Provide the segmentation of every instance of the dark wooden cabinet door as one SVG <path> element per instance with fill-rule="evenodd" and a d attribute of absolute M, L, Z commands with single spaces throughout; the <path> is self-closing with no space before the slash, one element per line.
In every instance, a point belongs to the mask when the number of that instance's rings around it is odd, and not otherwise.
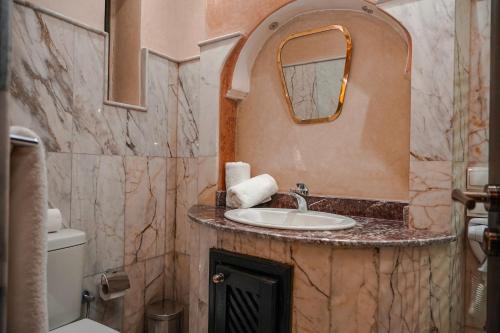
<path fill-rule="evenodd" d="M 216 274 L 223 274 L 224 278 L 222 282 L 216 283 L 215 288 L 215 322 L 214 329 L 215 333 L 277 333 L 276 313 L 278 306 L 278 280 L 262 275 L 247 272 L 228 265 L 218 264 L 215 269 Z"/>

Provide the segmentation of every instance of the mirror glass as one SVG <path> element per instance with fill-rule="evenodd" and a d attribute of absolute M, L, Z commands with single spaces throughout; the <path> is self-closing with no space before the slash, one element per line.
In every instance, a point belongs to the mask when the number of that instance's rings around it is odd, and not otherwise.
<path fill-rule="evenodd" d="M 350 36 L 346 28 L 338 25 L 333 25 L 291 35 L 282 42 L 278 51 L 278 67 L 280 71 L 284 95 L 287 100 L 290 114 L 296 123 L 311 123 L 331 121 L 337 119 L 342 109 L 349 71 L 352 46 Z"/>

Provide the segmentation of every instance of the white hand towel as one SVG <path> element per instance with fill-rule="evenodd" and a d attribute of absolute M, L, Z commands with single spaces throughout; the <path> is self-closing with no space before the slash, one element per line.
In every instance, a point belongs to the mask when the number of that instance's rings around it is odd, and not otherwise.
<path fill-rule="evenodd" d="M 277 192 L 278 186 L 274 178 L 267 174 L 263 174 L 245 181 L 228 189 L 227 194 L 227 200 L 231 203 L 233 208 L 247 208 L 252 207 L 261 203 L 266 199 L 270 197 Z"/>
<path fill-rule="evenodd" d="M 251 168 L 248 163 L 240 162 L 229 162 L 225 164 L 225 172 L 226 190 L 238 184 L 251 178 Z"/>
<path fill-rule="evenodd" d="M 14 333 L 48 333 L 47 288 L 47 210 L 47 181 L 44 149 L 41 143 L 35 146 L 14 146 L 11 151 L 10 162 L 10 205 L 9 228 L 8 277 L 7 332 Z M 37 137 L 35 133 L 27 129 L 13 126 L 10 133 L 32 137 Z"/>
<path fill-rule="evenodd" d="M 47 228 L 49 233 L 56 232 L 62 229 L 62 215 L 59 209 L 48 209 L 47 216 Z"/>

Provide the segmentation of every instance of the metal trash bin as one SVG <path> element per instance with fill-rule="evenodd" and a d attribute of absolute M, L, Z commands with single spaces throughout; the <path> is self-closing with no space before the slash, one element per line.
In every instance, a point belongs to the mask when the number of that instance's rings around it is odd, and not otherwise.
<path fill-rule="evenodd" d="M 163 300 L 149 305 L 146 307 L 147 329 L 147 333 L 181 333 L 182 331 L 183 308 L 181 305 L 169 300 Z"/>

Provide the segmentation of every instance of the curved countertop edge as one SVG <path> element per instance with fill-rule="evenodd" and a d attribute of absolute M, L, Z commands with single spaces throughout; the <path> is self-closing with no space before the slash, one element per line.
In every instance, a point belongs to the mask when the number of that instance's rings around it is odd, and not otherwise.
<path fill-rule="evenodd" d="M 387 220 L 383 219 L 349 216 L 358 222 L 357 226 L 350 229 L 335 231 L 304 231 L 286 230 L 251 226 L 231 221 L 223 217 L 227 207 L 221 207 L 202 205 L 193 205 L 188 212 L 188 216 L 191 221 L 217 230 L 234 233 L 241 233 L 262 238 L 270 238 L 282 241 L 321 244 L 344 248 L 367 248 L 390 247 L 421 247 L 448 243 L 456 241 L 457 237 L 445 232 L 436 232 L 425 230 L 418 230 L 410 229 L 400 221 Z"/>

